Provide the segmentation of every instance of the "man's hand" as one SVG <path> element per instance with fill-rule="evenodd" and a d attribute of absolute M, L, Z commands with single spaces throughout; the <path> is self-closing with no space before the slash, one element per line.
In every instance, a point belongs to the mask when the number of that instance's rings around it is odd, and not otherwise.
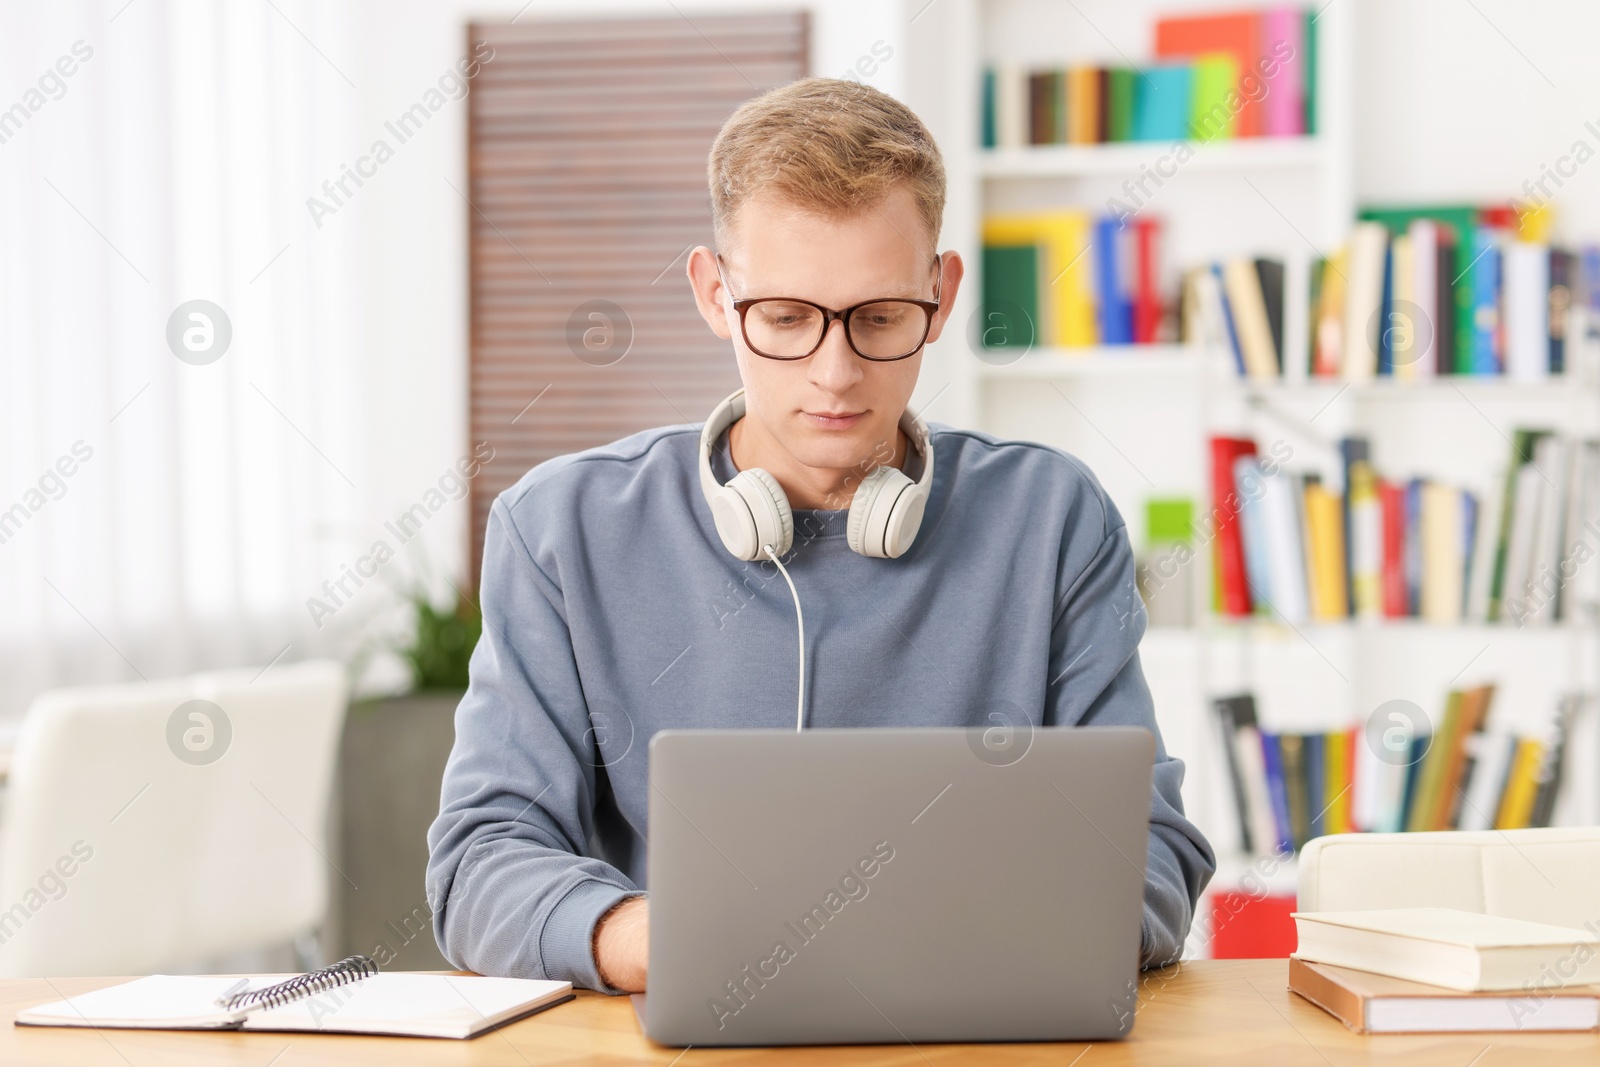
<path fill-rule="evenodd" d="M 610 986 L 628 993 L 644 992 L 646 987 L 648 956 L 648 900 L 642 896 L 626 898 L 608 911 L 596 925 L 593 948 L 595 960 L 601 979 Z"/>

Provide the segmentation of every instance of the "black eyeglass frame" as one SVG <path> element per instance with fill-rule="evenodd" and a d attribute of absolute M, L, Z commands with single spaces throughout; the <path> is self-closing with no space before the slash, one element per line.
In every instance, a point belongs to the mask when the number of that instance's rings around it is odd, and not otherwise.
<path fill-rule="evenodd" d="M 732 304 L 739 317 L 741 334 L 749 350 L 763 358 L 787 362 L 808 358 L 818 350 L 825 341 L 833 320 L 838 319 L 843 324 L 846 342 L 856 355 L 871 362 L 891 362 L 903 360 L 915 355 L 925 346 L 934 316 L 942 305 L 942 257 L 936 254 L 934 261 L 938 274 L 935 297 L 932 301 L 905 297 L 880 297 L 860 302 L 842 309 L 832 309 L 810 300 L 785 297 L 770 297 L 735 299 Z M 745 317 L 749 307 L 766 301 L 800 304 L 816 309 L 824 315 L 823 327 L 815 346 L 802 356 L 774 356 L 760 350 L 751 343 L 745 325 Z M 903 355 L 890 357 L 871 356 L 862 352 L 856 345 L 850 331 L 850 318 L 858 310 L 869 305 L 886 302 L 903 302 L 919 306 L 925 311 L 926 316 L 923 334 L 915 346 Z M 718 252 L 716 257 L 721 271 L 722 257 Z"/>

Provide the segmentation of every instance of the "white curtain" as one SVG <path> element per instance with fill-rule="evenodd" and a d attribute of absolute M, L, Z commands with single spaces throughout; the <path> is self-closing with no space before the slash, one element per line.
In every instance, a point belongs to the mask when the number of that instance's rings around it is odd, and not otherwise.
<path fill-rule="evenodd" d="M 351 557 L 348 533 L 360 525 L 362 464 L 353 250 L 357 232 L 349 216 L 313 221 L 305 202 L 360 152 L 352 19 L 348 5 L 294 0 L 227 3 L 110 0 L 106 3 L 0 4 L 0 352 L 0 720 L 16 717 L 37 692 L 56 685 L 160 677 L 212 666 L 271 663 L 325 651 L 355 620 L 315 628 L 305 603 Z M 185 362 L 168 345 L 168 322 L 179 305 L 198 298 L 219 306 L 231 326 L 231 343 L 214 363 Z"/>

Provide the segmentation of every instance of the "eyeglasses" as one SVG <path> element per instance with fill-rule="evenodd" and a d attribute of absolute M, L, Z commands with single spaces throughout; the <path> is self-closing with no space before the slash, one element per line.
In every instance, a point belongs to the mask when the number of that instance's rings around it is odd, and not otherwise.
<path fill-rule="evenodd" d="M 806 358 L 819 349 L 834 318 L 843 322 L 847 343 L 858 356 L 871 361 L 887 362 L 909 358 L 923 346 L 931 326 L 932 316 L 940 308 L 941 270 L 934 300 L 891 298 L 869 300 L 837 310 L 799 298 L 774 297 L 733 300 L 733 307 L 738 314 L 745 343 L 755 354 L 770 359 L 789 361 Z M 722 257 L 717 255 L 720 274 Z"/>

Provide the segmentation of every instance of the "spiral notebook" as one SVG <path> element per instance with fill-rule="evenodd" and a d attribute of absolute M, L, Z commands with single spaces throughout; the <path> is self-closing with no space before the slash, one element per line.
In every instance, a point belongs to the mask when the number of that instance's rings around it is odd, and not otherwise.
<path fill-rule="evenodd" d="M 570 982 L 392 972 L 380 974 L 371 958 L 356 956 L 323 969 L 278 982 L 275 977 L 183 976 L 155 975 L 21 1011 L 15 1018 L 16 1025 L 143 1029 L 235 1029 L 251 1031 L 299 1031 L 466 1039 L 574 998 Z"/>

